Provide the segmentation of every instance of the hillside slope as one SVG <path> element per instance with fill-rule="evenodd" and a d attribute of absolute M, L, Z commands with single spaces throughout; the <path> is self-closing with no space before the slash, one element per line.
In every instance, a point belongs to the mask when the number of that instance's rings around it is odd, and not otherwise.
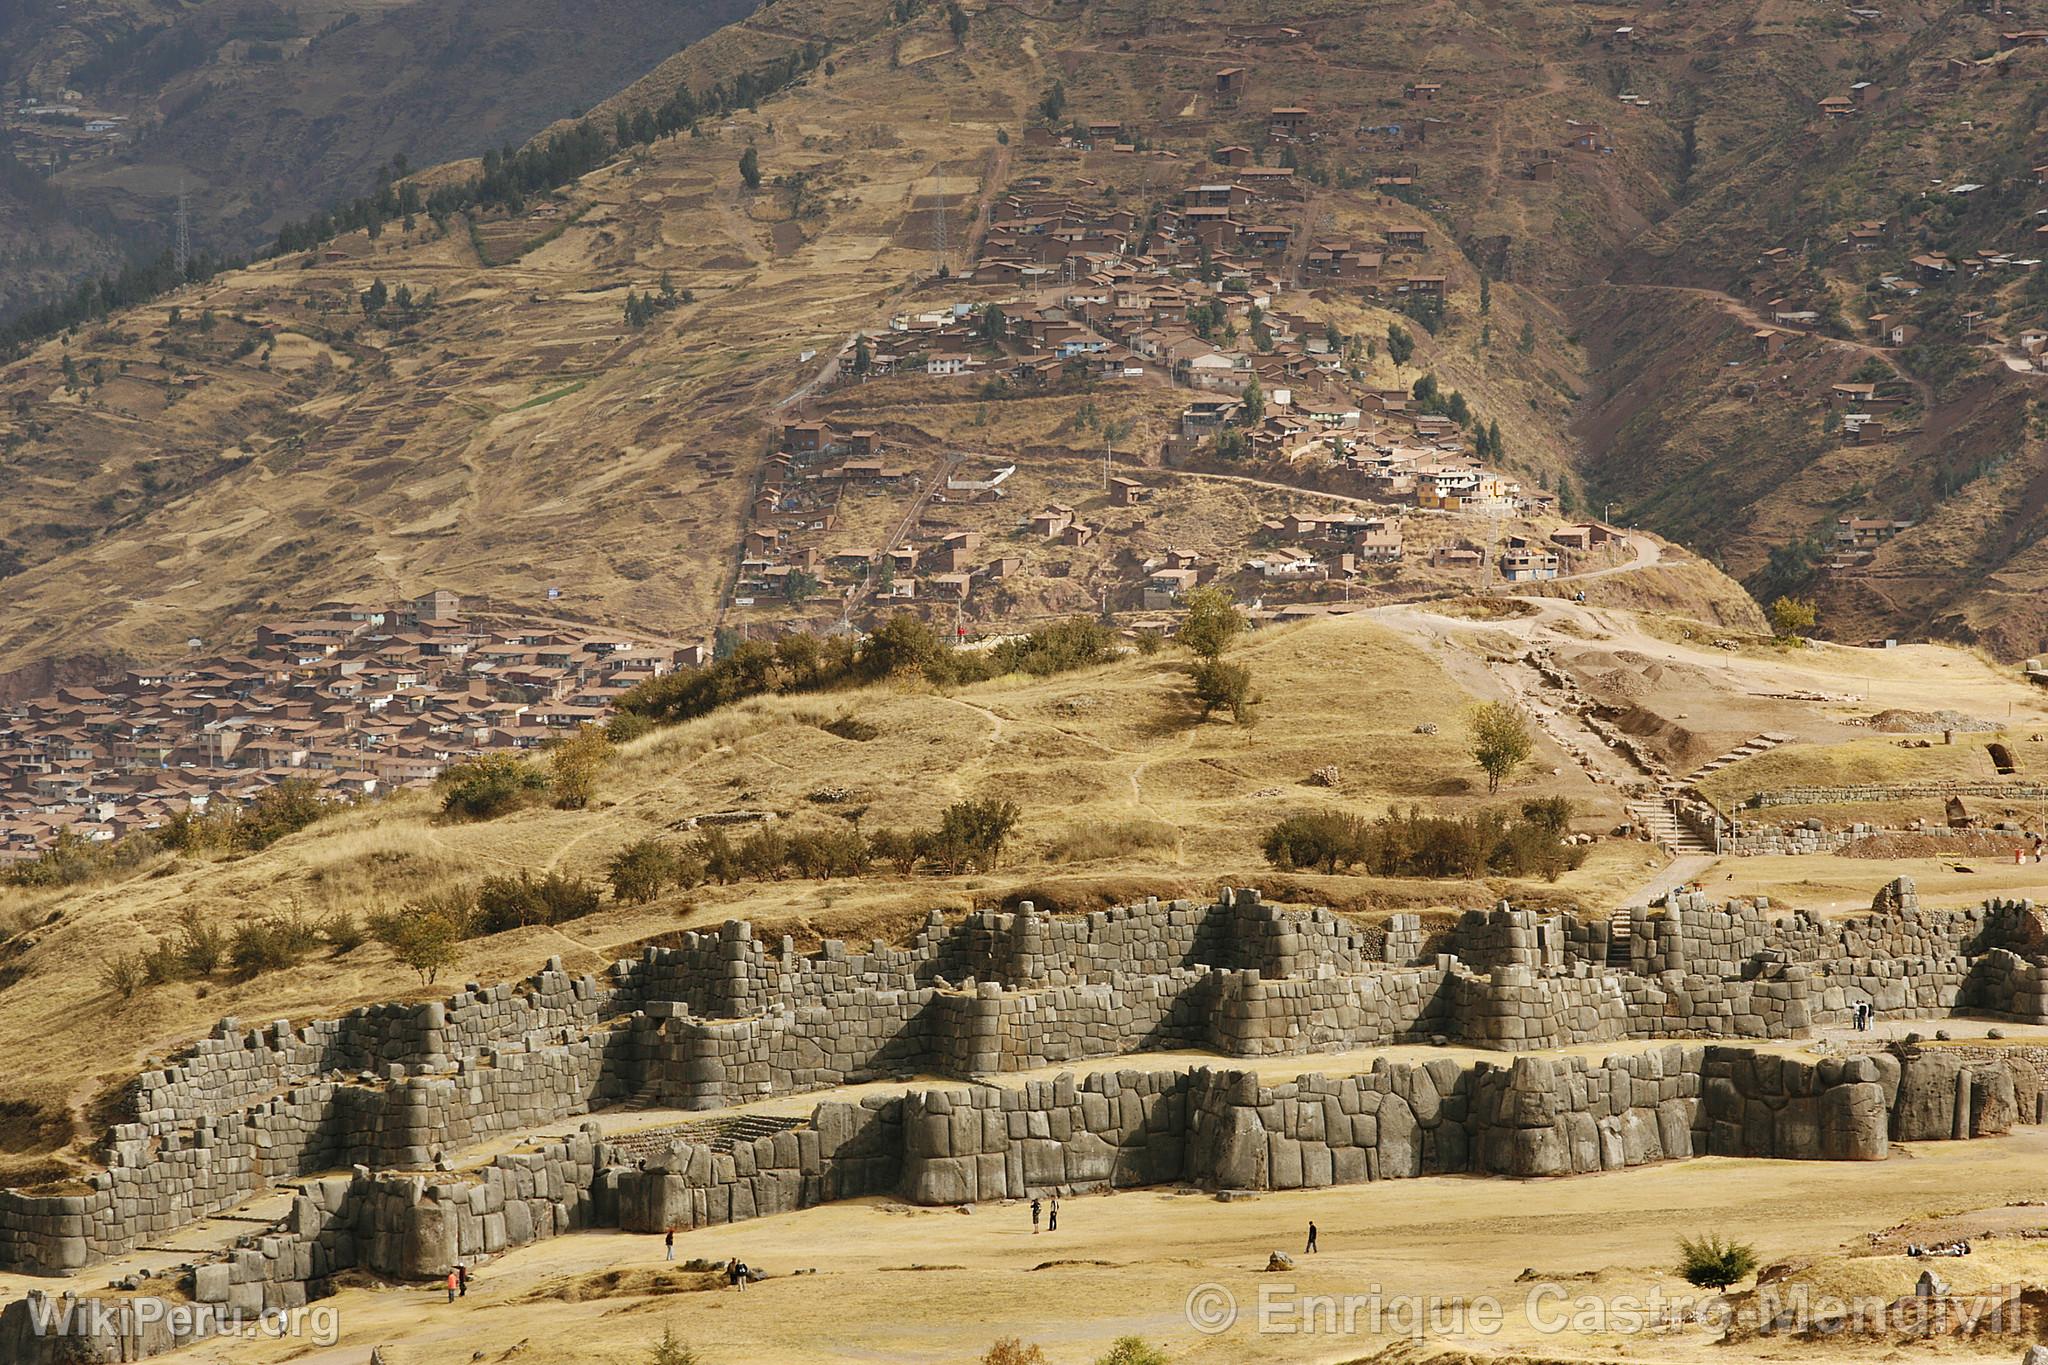
<path fill-rule="evenodd" d="M 0 276 L 0 317 L 53 296 L 127 255 L 151 255 L 172 245 L 178 196 L 183 191 L 193 247 L 239 258 L 269 244 L 279 227 L 365 190 L 394 157 L 421 167 L 521 143 L 558 118 L 578 114 L 642 75 L 669 53 L 749 14 L 756 0 L 611 0 L 568 6 L 533 0 L 314 0 L 289 6 L 198 0 L 172 6 L 93 0 L 55 8 L 0 35 L 0 74 L 11 90 L 82 112 L 67 118 L 5 118 L 8 160 L 42 169 L 57 163 L 49 187 L 61 196 L 33 242 L 35 269 Z M 0 234 L 5 234 L 19 197 L 0 177 Z M 89 116 L 121 120 L 114 132 L 96 135 L 79 127 Z"/>

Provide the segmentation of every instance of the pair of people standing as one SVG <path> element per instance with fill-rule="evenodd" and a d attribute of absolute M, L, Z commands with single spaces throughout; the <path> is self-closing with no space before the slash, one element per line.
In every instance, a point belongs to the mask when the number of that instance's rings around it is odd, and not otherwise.
<path fill-rule="evenodd" d="M 1048 1233 L 1057 1231 L 1060 1202 L 1058 1196 L 1054 1194 L 1049 1201 L 1049 1221 L 1045 1229 Z M 1039 1230 L 1042 1208 L 1041 1199 L 1033 1198 L 1030 1207 L 1032 1226 L 1035 1235 Z"/>

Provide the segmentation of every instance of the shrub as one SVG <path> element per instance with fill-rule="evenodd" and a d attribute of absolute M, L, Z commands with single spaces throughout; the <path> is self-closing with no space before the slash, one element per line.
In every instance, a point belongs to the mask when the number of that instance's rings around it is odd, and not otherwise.
<path fill-rule="evenodd" d="M 1117 1338 L 1109 1351 L 1096 1359 L 1095 1365 L 1168 1365 L 1168 1358 L 1160 1350 L 1133 1334 Z"/>
<path fill-rule="evenodd" d="M 1695 1238 L 1681 1238 L 1679 1244 L 1681 1256 L 1679 1272 L 1687 1282 L 1698 1287 L 1724 1290 L 1746 1278 L 1758 1268 L 1759 1259 L 1753 1247 L 1711 1233 Z"/>
<path fill-rule="evenodd" d="M 909 875 L 915 868 L 920 856 L 919 841 L 915 835 L 901 831 L 884 829 L 868 837 L 868 852 L 871 860 L 888 864 L 900 875 Z"/>
<path fill-rule="evenodd" d="M 835 875 L 856 876 L 866 871 L 871 857 L 868 841 L 857 831 L 849 828 L 799 831 L 787 840 L 787 862 L 800 875 L 824 881 Z"/>
<path fill-rule="evenodd" d="M 758 880 L 778 879 L 787 864 L 789 844 L 788 836 L 770 824 L 756 829 L 740 842 L 735 852 L 735 861 L 739 878 Z"/>
<path fill-rule="evenodd" d="M 674 849 L 657 839 L 646 838 L 629 845 L 610 860 L 607 874 L 616 901 L 644 903 L 654 900 L 668 886 L 677 882 L 680 869 L 680 857 Z"/>
<path fill-rule="evenodd" d="M 649 1349 L 650 1365 L 704 1365 L 702 1356 L 692 1348 L 676 1338 L 672 1327 L 665 1327 L 660 1341 Z"/>
<path fill-rule="evenodd" d="M 742 875 L 738 851 L 725 828 L 715 826 L 700 834 L 690 850 L 703 867 L 706 878 L 721 883 L 727 883 L 739 880 Z"/>
<path fill-rule="evenodd" d="M 109 992 L 124 1000 L 132 998 L 145 984 L 145 967 L 140 953 L 113 957 L 102 962 L 100 970 L 100 982 Z"/>
<path fill-rule="evenodd" d="M 513 754 L 488 754 L 451 765 L 436 782 L 442 797 L 442 813 L 460 820 L 483 820 L 495 818 L 539 801 L 546 787 L 546 780 L 538 770 Z"/>
<path fill-rule="evenodd" d="M 264 848 L 284 837 L 307 827 L 332 811 L 335 806 L 323 797 L 319 788 L 308 779 L 291 778 L 277 783 L 263 791 L 242 810 L 235 824 L 234 846 L 252 851 Z"/>
<path fill-rule="evenodd" d="M 570 736 L 548 745 L 549 783 L 557 807 L 564 809 L 582 809 L 587 807 L 595 792 L 597 780 L 613 756 L 613 746 L 604 727 L 586 724 Z"/>
<path fill-rule="evenodd" d="M 1005 640 L 992 651 L 996 670 L 1001 672 L 1019 671 L 1041 677 L 1110 661 L 1117 656 L 1119 649 L 1116 631 L 1089 617 L 1075 616 L 1033 632 L 1019 640 Z"/>
<path fill-rule="evenodd" d="M 239 925 L 231 942 L 229 955 L 236 974 L 245 979 L 270 971 L 293 967 L 318 944 L 318 931 L 295 910 L 288 915 L 268 917 Z"/>
<path fill-rule="evenodd" d="M 210 976 L 219 969 L 228 953 L 228 945 L 225 937 L 219 929 L 204 922 L 196 907 L 188 907 L 181 914 L 177 955 L 185 974 L 196 977 Z"/>
<path fill-rule="evenodd" d="M 1214 658 L 1206 658 L 1192 668 L 1193 692 L 1203 720 L 1219 709 L 1229 709 L 1234 722 L 1242 724 L 1248 721 L 1258 700 L 1253 691 L 1249 668 Z"/>
<path fill-rule="evenodd" d="M 652 731 L 655 727 L 655 722 L 645 715 L 621 712 L 611 717 L 606 723 L 605 732 L 608 739 L 615 745 L 623 745 Z"/>
<path fill-rule="evenodd" d="M 1332 873 L 1360 862 L 1371 875 L 1431 878 L 1475 878 L 1491 873 L 1510 876 L 1540 875 L 1551 881 L 1584 861 L 1586 850 L 1562 842 L 1557 810 L 1545 802 L 1531 802 L 1538 813 L 1511 820 L 1505 813 L 1489 809 L 1458 817 L 1427 815 L 1417 807 L 1392 811 L 1369 824 L 1358 817 L 1333 811 L 1301 812 L 1285 817 L 1268 831 L 1262 848 L 1269 862 L 1283 870 L 1317 867 Z"/>
<path fill-rule="evenodd" d="M 991 797 L 953 803 L 942 811 L 939 826 L 920 838 L 921 853 L 949 874 L 967 870 L 992 871 L 1021 815 L 1018 805 L 1007 798 Z"/>
<path fill-rule="evenodd" d="M 418 973 L 423 985 L 432 985 L 441 971 L 453 965 L 459 958 L 459 945 L 465 935 L 467 915 L 458 918 L 451 914 L 448 903 L 413 903 L 395 914 L 381 917 L 376 925 L 378 936 L 401 962 Z"/>
<path fill-rule="evenodd" d="M 979 1365 L 1049 1365 L 1042 1348 L 1034 1344 L 1027 1345 L 1017 1338 L 1011 1337 L 997 1340 L 980 1359 Z"/>
<path fill-rule="evenodd" d="M 346 955 L 362 945 L 368 939 L 368 932 L 352 911 L 342 910 L 331 915 L 323 924 L 322 934 L 334 956 Z"/>
<path fill-rule="evenodd" d="M 516 878 L 502 875 L 487 877 L 477 890 L 474 933 L 493 934 L 521 927 L 556 925 L 595 913 L 599 902 L 599 889 L 590 883 L 552 871 L 538 880 L 523 869 Z"/>
<path fill-rule="evenodd" d="M 1263 850 L 1268 861 L 1282 870 L 1319 867 L 1330 874 L 1367 859 L 1369 827 L 1361 817 L 1334 811 L 1313 811 L 1289 815 L 1274 825 L 1265 838 Z"/>

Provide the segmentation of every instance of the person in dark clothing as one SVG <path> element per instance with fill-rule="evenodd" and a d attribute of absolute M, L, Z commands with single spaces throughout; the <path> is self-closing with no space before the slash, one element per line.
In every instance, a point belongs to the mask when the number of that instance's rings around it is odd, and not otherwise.
<path fill-rule="evenodd" d="M 1031 1202 L 1030 1207 L 1031 1221 L 1034 1234 L 1038 1233 L 1041 1216 L 1041 1201 L 1035 1197 Z"/>
<path fill-rule="evenodd" d="M 1314 1253 L 1318 1251 L 1318 1230 L 1314 1221 L 1308 1223 L 1305 1253 Z"/>
<path fill-rule="evenodd" d="M 469 1274 L 466 1264 L 458 1264 L 456 1268 L 458 1281 L 458 1296 L 466 1297 L 469 1280 Z"/>
<path fill-rule="evenodd" d="M 666 1230 L 664 1242 L 665 1250 L 665 1260 L 671 1262 L 675 1259 L 674 1255 L 675 1233 L 672 1227 Z"/>
<path fill-rule="evenodd" d="M 1047 1233 L 1055 1232 L 1057 1228 L 1059 1215 L 1059 1197 L 1055 1194 L 1049 1201 Z"/>

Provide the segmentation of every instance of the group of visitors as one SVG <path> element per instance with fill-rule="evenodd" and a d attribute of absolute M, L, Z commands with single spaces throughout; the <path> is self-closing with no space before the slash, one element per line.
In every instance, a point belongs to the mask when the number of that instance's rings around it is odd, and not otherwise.
<path fill-rule="evenodd" d="M 730 1259 L 724 1271 L 729 1287 L 736 1290 L 744 1291 L 752 1277 L 752 1273 L 747 1265 L 736 1257 Z M 664 1259 L 668 1262 L 675 1261 L 675 1229 L 671 1227 L 664 1232 Z"/>
<path fill-rule="evenodd" d="M 1874 1021 L 1874 1008 L 1870 1001 L 1852 1002 L 1852 1023 L 1855 1031 L 1861 1032 L 1870 1030 Z"/>

